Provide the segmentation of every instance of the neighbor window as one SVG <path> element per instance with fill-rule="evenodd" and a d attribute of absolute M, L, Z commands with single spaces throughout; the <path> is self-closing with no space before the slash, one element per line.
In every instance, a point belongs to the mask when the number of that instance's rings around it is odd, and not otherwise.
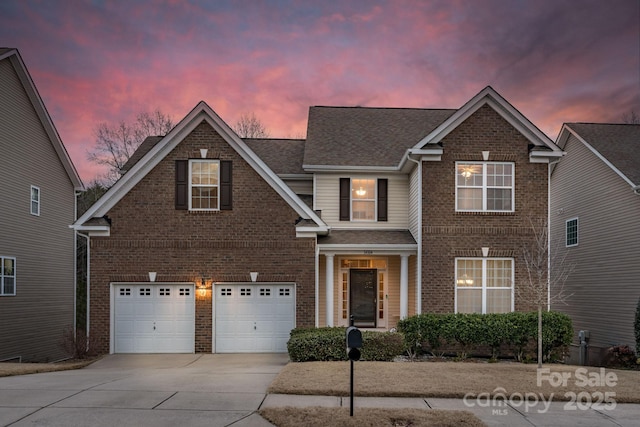
<path fill-rule="evenodd" d="M 39 187 L 33 186 L 31 186 L 30 206 L 31 214 L 34 215 L 39 216 L 40 214 L 40 191 Z"/>
<path fill-rule="evenodd" d="M 219 161 L 213 160 L 190 160 L 189 165 L 190 168 L 189 173 L 190 181 L 189 190 L 190 210 L 219 210 Z"/>
<path fill-rule="evenodd" d="M 514 208 L 514 163 L 481 162 L 456 162 L 456 211 L 488 212 L 513 212 Z"/>
<path fill-rule="evenodd" d="M 5 296 L 10 295 L 16 295 L 16 259 L 9 257 L 0 257 L 0 294 Z"/>
<path fill-rule="evenodd" d="M 514 280 L 513 259 L 509 258 L 458 258 L 455 262 L 456 276 L 455 274 L 456 304 L 455 309 L 457 313 L 504 313 L 513 311 L 513 284 Z"/>
<path fill-rule="evenodd" d="M 578 218 L 574 218 L 566 221 L 566 247 L 574 246 L 578 245 Z"/>

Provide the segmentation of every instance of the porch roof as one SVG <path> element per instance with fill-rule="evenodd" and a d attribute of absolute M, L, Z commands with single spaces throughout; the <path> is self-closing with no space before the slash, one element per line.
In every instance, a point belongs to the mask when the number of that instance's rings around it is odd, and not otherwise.
<path fill-rule="evenodd" d="M 405 251 L 414 252 L 417 250 L 417 244 L 411 233 L 407 230 L 337 230 L 333 229 L 328 236 L 319 236 L 318 241 L 318 246 L 321 252 L 348 251 L 377 251 L 384 250 L 388 252 Z"/>

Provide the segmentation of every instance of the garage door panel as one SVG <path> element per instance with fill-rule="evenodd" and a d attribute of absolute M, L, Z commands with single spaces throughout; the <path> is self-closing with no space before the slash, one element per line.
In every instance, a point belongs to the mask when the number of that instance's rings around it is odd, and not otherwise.
<path fill-rule="evenodd" d="M 215 311 L 215 351 L 220 353 L 231 352 L 286 352 L 286 344 L 288 340 L 290 331 L 295 326 L 295 308 L 294 285 L 235 284 L 233 285 L 220 285 L 216 287 L 214 307 Z"/>
<path fill-rule="evenodd" d="M 175 284 L 161 284 L 152 286 L 148 284 L 115 285 L 114 314 L 114 352 L 119 353 L 193 353 L 195 348 L 195 302 L 193 290 L 193 285 Z"/>

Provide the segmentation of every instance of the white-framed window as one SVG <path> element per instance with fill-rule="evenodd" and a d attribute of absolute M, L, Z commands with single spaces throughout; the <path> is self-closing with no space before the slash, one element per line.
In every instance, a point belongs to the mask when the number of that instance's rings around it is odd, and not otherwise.
<path fill-rule="evenodd" d="M 376 221 L 376 179 L 366 179 L 352 178 L 351 183 L 351 221 Z"/>
<path fill-rule="evenodd" d="M 16 258 L 0 256 L 0 296 L 12 296 L 16 295 Z"/>
<path fill-rule="evenodd" d="M 32 185 L 31 187 L 30 194 L 30 211 L 32 215 L 39 216 L 40 214 L 40 188 Z"/>
<path fill-rule="evenodd" d="M 456 211 L 485 212 L 514 212 L 514 163 L 506 162 L 456 162 Z"/>
<path fill-rule="evenodd" d="M 573 218 L 566 221 L 566 247 L 577 246 L 578 244 L 578 218 Z"/>
<path fill-rule="evenodd" d="M 455 313 L 504 313 L 513 311 L 514 303 L 514 294 L 513 289 L 514 277 L 513 258 L 456 258 L 455 263 Z"/>
<path fill-rule="evenodd" d="M 195 211 L 220 210 L 219 183 L 220 162 L 217 160 L 194 159 L 189 161 L 189 209 Z"/>

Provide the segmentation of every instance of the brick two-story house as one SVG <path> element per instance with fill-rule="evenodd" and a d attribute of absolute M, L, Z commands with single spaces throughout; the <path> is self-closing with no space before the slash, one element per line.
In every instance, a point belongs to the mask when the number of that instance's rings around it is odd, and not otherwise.
<path fill-rule="evenodd" d="M 394 328 L 399 319 L 420 312 L 502 312 L 533 309 L 531 304 L 514 296 L 525 279 L 520 254 L 523 246 L 532 236 L 529 219 L 548 216 L 548 162 L 563 155 L 559 148 L 489 86 L 457 110 L 342 107 L 310 107 L 307 140 L 241 139 L 205 104 L 201 103 L 165 137 L 149 139 L 139 150 L 122 179 L 74 225 L 77 230 L 91 235 L 91 332 L 102 352 L 204 352 L 285 351 L 289 329 L 298 326 L 345 326 L 352 314 L 358 326 L 383 330 Z"/>

